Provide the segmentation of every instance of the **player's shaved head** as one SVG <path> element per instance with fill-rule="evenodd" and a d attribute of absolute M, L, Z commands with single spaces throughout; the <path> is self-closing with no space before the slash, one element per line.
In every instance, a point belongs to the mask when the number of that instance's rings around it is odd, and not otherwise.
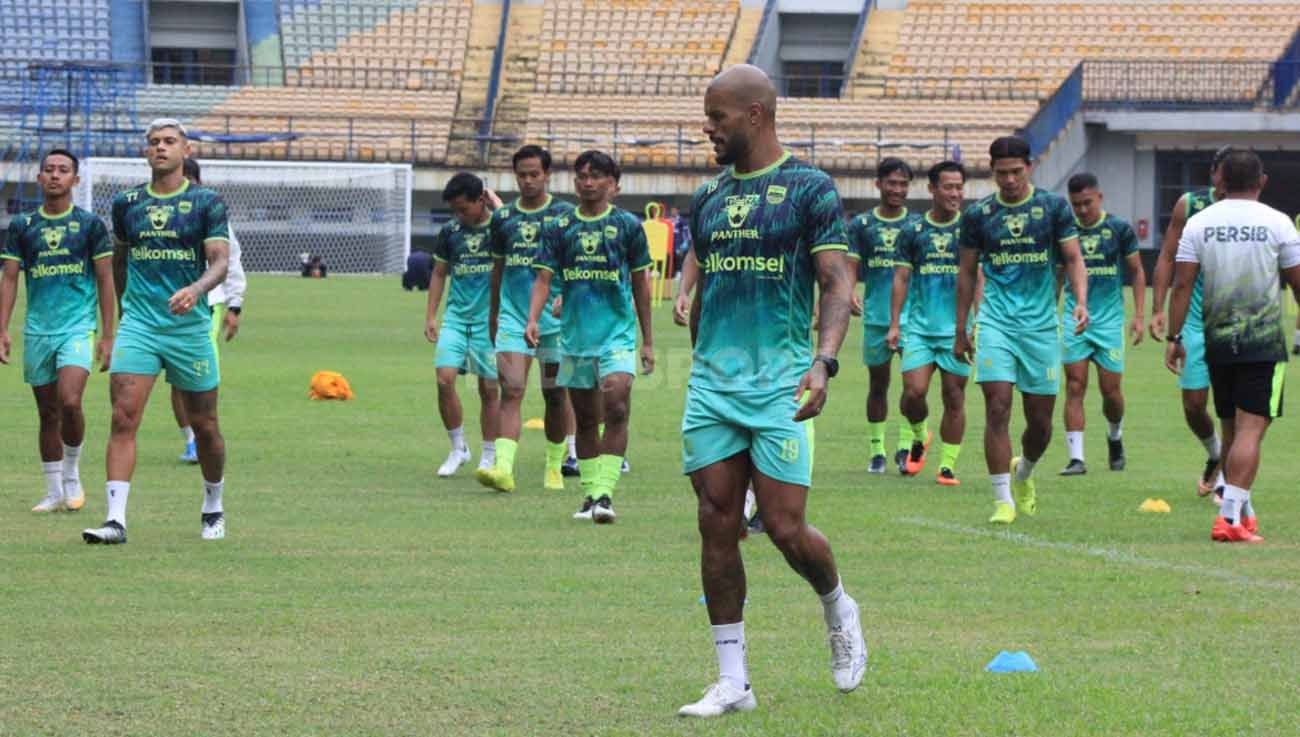
<path fill-rule="evenodd" d="M 771 147 L 779 147 L 775 142 L 776 89 L 764 71 L 752 65 L 736 65 L 724 70 L 713 79 L 706 91 L 704 102 L 706 121 L 703 131 L 713 145 L 718 163 L 725 165 L 747 160 L 756 142 L 767 140 Z"/>
<path fill-rule="evenodd" d="M 777 98 L 775 87 L 766 73 L 758 67 L 747 64 L 731 66 L 720 73 L 712 80 L 706 93 L 716 93 L 735 106 L 746 109 L 755 104 L 760 105 L 765 112 L 767 121 L 775 121 Z"/>

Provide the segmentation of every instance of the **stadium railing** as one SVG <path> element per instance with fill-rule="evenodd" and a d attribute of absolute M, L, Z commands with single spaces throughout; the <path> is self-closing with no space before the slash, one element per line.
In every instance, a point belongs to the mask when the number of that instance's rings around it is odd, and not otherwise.
<path fill-rule="evenodd" d="M 429 67 L 417 60 L 403 61 L 385 59 L 368 66 L 340 66 L 331 64 L 290 67 L 248 65 L 141 63 L 77 62 L 78 67 L 90 66 L 145 71 L 144 78 L 155 84 L 189 84 L 196 87 L 244 85 L 258 87 L 282 86 L 371 89 L 451 90 L 460 88 L 460 76 L 449 69 Z M 40 64 L 47 67 L 58 62 L 30 59 L 0 58 L 0 69 L 7 79 L 20 79 L 24 70 Z"/>
<path fill-rule="evenodd" d="M 681 95 L 701 94 L 713 77 L 714 73 L 646 72 L 622 72 L 554 71 L 538 71 L 534 84 L 534 92 L 542 93 L 603 94 L 626 94 Z"/>
<path fill-rule="evenodd" d="M 1229 109 L 1251 109 L 1270 106 L 1270 95 L 1263 94 L 1265 81 L 1270 77 L 1274 61 L 1199 61 L 1178 59 L 1129 61 L 1093 60 L 1082 62 L 1083 86 L 1082 95 L 1087 107 L 1159 110 Z"/>

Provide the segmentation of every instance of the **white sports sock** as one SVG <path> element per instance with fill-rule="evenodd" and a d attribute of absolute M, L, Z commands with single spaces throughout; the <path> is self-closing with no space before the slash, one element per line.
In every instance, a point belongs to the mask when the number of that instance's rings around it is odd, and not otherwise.
<path fill-rule="evenodd" d="M 1226 482 L 1224 474 L 1221 468 L 1217 474 L 1216 481 L 1216 489 L 1220 487 L 1226 487 Z"/>
<path fill-rule="evenodd" d="M 79 462 L 82 446 L 72 446 L 65 443 L 63 446 L 62 477 L 65 484 L 71 483 L 75 486 L 79 481 Z"/>
<path fill-rule="evenodd" d="M 1253 518 L 1256 516 L 1250 497 L 1248 493 L 1242 504 L 1241 511 L 1241 519 Z"/>
<path fill-rule="evenodd" d="M 130 482 L 122 481 L 108 481 L 106 485 L 107 505 L 107 520 L 114 521 L 125 527 L 126 523 L 126 509 L 130 486 Z"/>
<path fill-rule="evenodd" d="M 42 462 L 42 469 L 46 479 L 47 487 L 47 496 L 56 499 L 63 497 L 62 484 L 62 461 L 54 461 L 52 462 Z"/>
<path fill-rule="evenodd" d="M 1084 458 L 1084 431 L 1066 431 L 1066 439 L 1069 458 L 1072 460 L 1078 460 L 1082 461 Z"/>
<path fill-rule="evenodd" d="M 1027 481 L 1031 476 L 1036 463 L 1026 458 L 1022 457 L 1016 471 L 1016 481 Z"/>
<path fill-rule="evenodd" d="M 1249 490 L 1231 485 L 1226 485 L 1220 515 L 1234 525 L 1240 522 L 1243 503 L 1247 501 L 1249 496 Z"/>
<path fill-rule="evenodd" d="M 990 476 L 995 496 L 996 501 L 1010 504 L 1014 507 L 1014 501 L 1011 494 L 1010 487 L 1010 473 L 994 474 Z"/>
<path fill-rule="evenodd" d="M 195 442 L 195 436 L 192 427 L 187 425 L 183 427 L 179 428 L 181 434 L 184 440 L 187 445 L 191 443 Z"/>
<path fill-rule="evenodd" d="M 204 479 L 204 494 L 201 512 L 203 514 L 220 513 L 224 512 L 222 500 L 222 495 L 224 483 L 224 478 L 216 482 L 209 482 Z"/>
<path fill-rule="evenodd" d="M 1300 327 L 1295 332 L 1293 340 L 1293 344 L 1300 347 Z"/>
<path fill-rule="evenodd" d="M 1108 438 L 1113 441 L 1122 439 L 1122 433 L 1123 417 L 1117 422 L 1108 422 Z"/>
<path fill-rule="evenodd" d="M 495 441 L 484 441 L 482 445 L 481 460 L 488 461 L 495 461 Z"/>
<path fill-rule="evenodd" d="M 446 431 L 451 443 L 452 449 L 462 451 L 467 450 L 464 434 L 463 426 Z"/>
<path fill-rule="evenodd" d="M 1220 439 L 1217 433 L 1214 433 L 1209 436 L 1204 438 L 1199 438 L 1206 450 L 1208 458 L 1219 460 L 1221 452 Z"/>
<path fill-rule="evenodd" d="M 843 590 L 842 581 L 837 581 L 836 587 L 830 592 L 824 595 L 819 595 L 824 607 L 824 613 L 827 623 L 833 626 L 839 623 L 851 610 L 854 600 Z"/>
<path fill-rule="evenodd" d="M 731 686 L 739 690 L 748 690 L 750 686 L 747 672 L 744 621 L 738 623 L 711 626 L 712 633 L 719 664 L 720 680 L 729 682 Z"/>
<path fill-rule="evenodd" d="M 566 436 L 566 441 L 568 449 L 568 453 L 569 457 L 576 458 L 576 436 L 571 434 Z"/>

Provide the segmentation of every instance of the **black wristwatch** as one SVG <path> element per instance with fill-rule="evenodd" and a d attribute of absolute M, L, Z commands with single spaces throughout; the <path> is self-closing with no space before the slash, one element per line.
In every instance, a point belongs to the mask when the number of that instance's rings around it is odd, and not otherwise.
<path fill-rule="evenodd" d="M 827 356 L 818 355 L 813 360 L 814 365 L 819 362 L 825 365 L 828 378 L 833 378 L 838 374 L 839 364 L 835 358 Z"/>
<path fill-rule="evenodd" d="M 1181 332 L 1177 334 L 1167 336 L 1167 339 L 1169 342 L 1177 344 L 1182 343 L 1183 339 Z"/>
<path fill-rule="evenodd" d="M 231 306 L 227 308 L 227 312 L 237 315 L 241 315 L 242 311 L 242 306 Z"/>

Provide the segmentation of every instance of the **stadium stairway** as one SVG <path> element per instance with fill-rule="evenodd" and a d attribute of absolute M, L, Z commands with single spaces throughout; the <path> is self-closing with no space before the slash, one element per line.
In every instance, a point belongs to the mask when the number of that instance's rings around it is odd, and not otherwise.
<path fill-rule="evenodd" d="M 474 137 L 479 133 L 479 125 L 486 110 L 488 89 L 491 81 L 493 57 L 499 34 L 503 3 L 479 0 L 472 5 L 464 71 L 461 82 L 459 102 L 453 123 L 448 151 L 448 164 L 454 166 L 480 166 L 480 148 Z"/>
<path fill-rule="evenodd" d="M 746 6 L 742 5 L 733 32 L 723 59 L 722 69 L 737 64 L 745 63 L 749 57 L 760 28 L 764 6 Z"/>
<path fill-rule="evenodd" d="M 512 136 L 522 140 L 525 136 L 538 65 L 543 9 L 541 4 L 512 3 L 509 20 L 504 64 L 502 69 L 493 132 L 500 136 Z M 490 164 L 494 166 L 508 166 L 515 146 L 494 146 Z"/>
<path fill-rule="evenodd" d="M 884 80 L 889 75 L 891 61 L 898 47 L 900 31 L 906 14 L 904 9 L 886 9 L 874 8 L 869 14 L 853 68 L 853 77 L 850 83 L 847 96 L 851 98 L 863 98 L 884 96 Z"/>

